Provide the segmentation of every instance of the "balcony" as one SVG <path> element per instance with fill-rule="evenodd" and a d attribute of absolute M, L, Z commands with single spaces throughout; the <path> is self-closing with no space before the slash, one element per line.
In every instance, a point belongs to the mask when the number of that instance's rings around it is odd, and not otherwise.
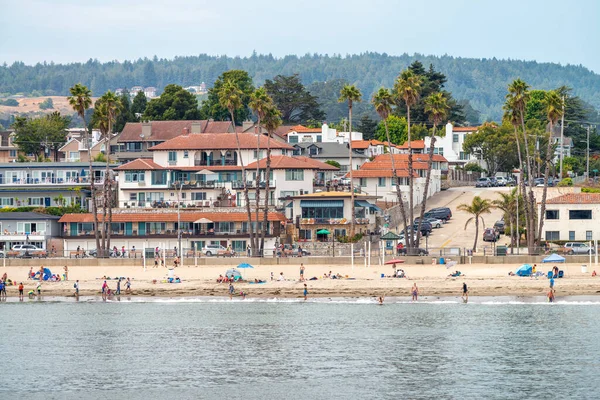
<path fill-rule="evenodd" d="M 0 185 L 8 185 L 12 186 L 19 185 L 70 185 L 89 184 L 91 180 L 87 177 L 61 178 L 10 178 L 2 177 L 0 180 Z M 105 179 L 101 178 L 96 178 L 94 181 L 95 184 L 103 184 Z"/>
<path fill-rule="evenodd" d="M 349 220 L 345 218 L 300 218 L 300 225 L 343 225 L 350 224 Z M 367 218 L 355 218 L 355 224 L 360 225 L 367 225 L 372 222 Z"/>
<path fill-rule="evenodd" d="M 197 189 L 195 188 L 204 189 L 219 189 L 225 187 L 225 183 L 212 180 L 213 181 L 186 181 L 182 182 L 178 181 L 172 182 L 169 187 L 173 189 L 178 189 L 182 186 L 182 189 Z M 183 186 L 180 185 L 183 183 Z"/>
<path fill-rule="evenodd" d="M 184 230 L 182 233 L 182 238 L 186 239 L 205 238 L 247 238 L 250 233 L 246 230 L 216 231 L 204 230 Z M 166 229 L 164 230 L 148 230 L 143 234 L 138 234 L 138 230 L 133 230 L 129 232 L 125 232 L 121 230 L 111 232 L 111 238 L 121 238 L 125 237 L 130 238 L 141 237 L 170 238 L 178 238 L 177 230 L 173 229 Z M 71 238 L 80 237 L 94 237 L 94 231 L 79 232 L 68 229 L 63 233 L 63 237 Z M 266 237 L 279 236 L 279 233 L 266 232 Z"/>
<path fill-rule="evenodd" d="M 219 159 L 220 160 L 195 160 L 194 162 L 194 166 L 237 166 L 237 164 L 236 160 L 232 159 L 225 159 L 224 161 Z"/>
<path fill-rule="evenodd" d="M 232 184 L 232 188 L 235 189 L 243 189 L 244 187 L 244 182 L 242 181 L 233 181 Z M 247 187 L 250 188 L 256 188 L 256 181 L 252 180 L 246 182 Z M 275 189 L 275 182 L 271 180 L 270 182 L 269 180 L 269 186 L 271 189 Z M 262 180 L 259 184 L 260 189 L 261 188 L 266 188 L 266 182 Z"/>

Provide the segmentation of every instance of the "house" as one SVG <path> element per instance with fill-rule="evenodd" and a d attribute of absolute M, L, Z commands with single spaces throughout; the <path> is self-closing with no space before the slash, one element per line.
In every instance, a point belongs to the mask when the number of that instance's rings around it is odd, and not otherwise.
<path fill-rule="evenodd" d="M 38 206 L 43 207 L 77 204 L 85 205 L 86 199 L 90 194 L 89 163 L 83 162 L 28 162 L 26 163 L 0 163 L 0 207 Z M 102 183 L 105 171 L 105 163 L 93 163 L 95 182 Z"/>
<path fill-rule="evenodd" d="M 86 145 L 87 140 L 81 139 L 82 140 L 72 139 L 59 149 L 59 161 L 64 162 L 89 162 L 90 153 L 93 161 L 100 153 L 105 153 L 105 139 L 94 143 L 90 152 Z"/>
<path fill-rule="evenodd" d="M 465 137 L 470 134 L 478 131 L 480 127 L 463 127 L 453 126 L 452 123 L 448 122 L 445 127 L 445 136 L 436 136 L 436 141 L 434 147 L 434 154 L 444 156 L 450 167 L 459 166 L 463 166 L 470 162 L 482 163 L 483 162 L 474 155 L 468 153 L 463 150 L 463 145 Z M 429 136 L 424 139 L 424 145 L 423 152 L 428 153 L 431 146 L 431 140 Z"/>
<path fill-rule="evenodd" d="M 117 154 L 117 159 L 121 162 L 128 162 L 140 158 L 153 158 L 149 148 L 174 138 L 183 134 L 218 133 L 233 133 L 234 129 L 230 121 L 197 120 L 193 121 L 157 121 L 133 123 L 127 123 L 117 140 L 117 146 L 111 143 L 111 152 Z"/>
<path fill-rule="evenodd" d="M 423 140 L 413 140 L 410 144 L 410 149 L 412 154 L 423 154 L 425 151 L 425 141 Z M 409 144 L 410 143 L 406 142 L 400 146 L 396 146 L 397 149 L 400 154 L 409 154 Z"/>
<path fill-rule="evenodd" d="M 249 241 L 248 217 L 245 211 L 226 212 L 213 210 L 180 210 L 179 215 L 177 209 L 165 209 L 158 213 L 154 210 L 132 210 L 114 209 L 112 219 L 111 246 L 124 247 L 129 250 L 134 247 L 138 250 L 159 248 L 164 249 L 173 249 L 179 246 L 178 232 L 181 228 L 181 247 L 184 255 L 189 255 L 191 250 L 200 249 L 209 244 L 219 244 L 225 247 L 230 246 L 237 252 L 244 252 Z M 94 234 L 95 228 L 93 214 L 65 214 L 58 222 L 62 225 L 61 229 L 66 251 L 76 250 L 78 246 L 84 249 L 96 249 Z M 260 211 L 257 224 L 255 213 L 252 213 L 254 231 L 265 232 L 265 249 L 272 249 L 283 231 L 284 214 L 275 212 L 269 212 L 267 225 L 263 226 L 263 215 Z"/>
<path fill-rule="evenodd" d="M 600 219 L 600 193 L 569 193 L 548 199 L 546 203 L 545 218 L 542 235 L 542 238 L 548 241 L 587 241 L 600 239 L 600 227 L 597 220 Z M 538 216 L 541 211 L 541 205 L 538 203 Z"/>
<path fill-rule="evenodd" d="M 0 131 L 0 163 L 6 163 L 13 162 L 17 159 L 18 155 L 18 149 L 13 143 L 14 135 L 14 131 L 10 130 L 8 131 Z"/>
<path fill-rule="evenodd" d="M 309 242 L 324 241 L 330 241 L 334 238 L 350 235 L 350 222 L 352 218 L 351 192 L 320 192 L 290 197 L 291 201 L 286 207 L 286 215 L 290 221 L 294 221 L 294 232 L 293 237 L 294 241 L 305 241 Z M 377 217 L 381 215 L 381 211 L 375 204 L 377 196 L 361 194 L 356 194 L 354 199 L 355 207 L 355 233 L 361 233 L 365 234 L 376 231 L 378 226 Z"/>
<path fill-rule="evenodd" d="M 571 157 L 571 152 L 574 147 L 573 140 L 569 137 L 563 136 L 563 145 L 561 146 L 560 128 L 557 132 L 553 132 L 552 137 L 552 141 L 555 146 L 554 155 L 554 163 L 558 163 L 562 152 L 563 157 Z"/>
<path fill-rule="evenodd" d="M 146 98 L 151 99 L 157 97 L 157 89 L 154 87 L 146 87 L 143 91 Z"/>
<path fill-rule="evenodd" d="M 401 184 L 400 189 L 406 202 L 409 191 L 408 154 L 386 154 L 375 157 L 373 161 L 364 163 L 359 170 L 353 172 L 354 188 L 360 188 L 361 193 L 382 197 L 385 201 L 396 202 L 397 198 L 396 184 L 393 178 L 393 171 L 391 157 L 393 157 L 395 169 Z M 417 205 L 422 203 L 424 195 L 429 154 L 413 154 L 413 191 L 414 197 L 413 204 Z M 431 196 L 441 190 L 442 175 L 448 170 L 448 162 L 443 156 L 434 155 L 432 159 L 432 166 L 431 177 L 427 197 Z"/>
<path fill-rule="evenodd" d="M 385 143 L 378 140 L 373 139 L 371 140 L 352 140 L 352 146 L 353 150 L 368 157 L 372 157 L 384 154 L 388 147 Z"/>
<path fill-rule="evenodd" d="M 256 133 L 258 127 L 256 123 L 250 120 L 247 120 L 242 123 L 242 126 L 236 126 L 235 128 L 236 132 L 241 133 Z M 273 133 L 273 138 L 280 140 L 287 141 L 285 135 L 294 127 L 290 125 L 280 125 Z M 261 133 L 267 135 L 268 131 L 261 125 Z"/>
<path fill-rule="evenodd" d="M 130 95 L 134 96 L 137 95 L 138 92 L 144 92 L 144 88 L 140 86 L 133 86 L 130 91 Z"/>
<path fill-rule="evenodd" d="M 336 161 L 340 166 L 340 175 L 342 175 L 349 171 L 350 167 L 349 154 L 349 148 L 348 144 L 334 143 L 326 143 L 322 142 L 320 143 L 299 143 L 294 145 L 293 155 L 306 156 L 323 162 L 330 161 Z M 366 161 L 368 160 L 369 156 L 363 154 L 357 150 L 353 149 L 352 169 L 356 170 Z"/>
<path fill-rule="evenodd" d="M 18 244 L 32 244 L 43 249 L 47 249 L 49 240 L 53 237 L 57 237 L 61 235 L 60 225 L 58 223 L 60 217 L 51 215 L 34 212 L 4 212 L 0 214 L 0 250 L 8 251 Z"/>
<path fill-rule="evenodd" d="M 324 123 L 320 128 L 310 128 L 300 125 L 294 126 L 286 133 L 284 135 L 288 143 L 292 144 L 301 143 L 348 143 L 349 140 L 356 141 L 364 140 L 361 132 L 352 132 L 352 135 L 348 132 L 339 132 L 335 129 L 329 128 L 328 124 Z"/>

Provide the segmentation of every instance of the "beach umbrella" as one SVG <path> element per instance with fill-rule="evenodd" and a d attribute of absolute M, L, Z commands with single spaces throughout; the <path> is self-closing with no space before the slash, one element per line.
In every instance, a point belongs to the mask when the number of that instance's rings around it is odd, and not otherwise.
<path fill-rule="evenodd" d="M 326 229 L 321 229 L 316 232 L 316 234 L 321 235 L 329 235 L 330 233 L 331 232 Z"/>
<path fill-rule="evenodd" d="M 253 266 L 247 263 L 242 263 L 238 265 L 237 268 L 243 269 L 248 268 L 253 268 Z"/>
<path fill-rule="evenodd" d="M 406 261 L 399 259 L 393 259 L 388 261 L 387 262 L 386 260 L 385 265 L 391 265 L 396 264 L 403 263 Z"/>

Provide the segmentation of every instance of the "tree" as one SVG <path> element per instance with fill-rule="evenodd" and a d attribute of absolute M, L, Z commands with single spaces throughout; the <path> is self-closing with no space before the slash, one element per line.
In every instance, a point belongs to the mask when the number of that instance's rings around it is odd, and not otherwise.
<path fill-rule="evenodd" d="M 372 140 L 375 136 L 376 130 L 378 125 L 376 121 L 371 118 L 368 114 L 363 114 L 360 119 L 357 129 L 358 131 L 363 133 L 363 140 Z"/>
<path fill-rule="evenodd" d="M 146 109 L 147 105 L 147 99 L 143 91 L 139 91 L 135 96 L 133 100 L 131 108 L 131 112 L 133 113 L 137 120 L 143 115 Z"/>
<path fill-rule="evenodd" d="M 429 119 L 433 124 L 433 127 L 430 138 L 429 156 L 427 160 L 427 170 L 423 197 L 418 225 L 417 234 L 416 247 L 418 248 L 421 235 L 421 225 L 424 218 L 427 203 L 429 187 L 431 178 L 431 174 L 434 152 L 434 148 L 436 140 L 436 133 L 437 127 L 447 116 L 449 109 L 448 103 L 444 93 L 440 92 L 429 94 L 429 96 L 425 99 L 425 111 L 428 115 Z"/>
<path fill-rule="evenodd" d="M 53 100 L 50 98 L 48 98 L 38 105 L 41 110 L 52 109 L 54 108 L 53 104 Z"/>
<path fill-rule="evenodd" d="M 58 111 L 51 114 L 37 118 L 16 117 L 12 127 L 15 131 L 14 145 L 15 143 L 20 151 L 26 154 L 34 154 L 37 160 L 44 160 L 47 152 L 53 151 L 54 160 L 58 161 L 57 156 L 58 150 L 66 141 L 66 130 L 70 123 L 70 118 L 61 115 Z"/>
<path fill-rule="evenodd" d="M 83 121 L 83 126 L 87 127 L 85 116 L 86 110 L 90 108 L 92 101 L 91 97 L 92 93 L 87 87 L 79 83 L 70 88 L 71 97 L 70 95 L 68 98 L 69 103 Z M 96 192 L 94 179 L 93 164 L 92 158 L 88 156 L 89 160 L 89 169 L 88 173 L 90 181 L 91 200 L 92 206 L 92 212 L 94 220 L 94 230 L 96 245 L 96 249 L 100 249 L 99 227 L 98 222 Z M 91 130 L 86 129 L 87 135 L 86 139 L 87 143 L 87 148 L 91 148 L 92 146 Z"/>
<path fill-rule="evenodd" d="M 487 166 L 487 171 L 490 176 L 495 176 L 497 172 L 504 171 L 508 171 L 517 166 L 515 140 L 511 133 L 512 127 L 506 123 L 499 127 L 494 123 L 485 123 L 476 131 L 466 136 L 463 143 L 463 151 L 470 154 L 475 154 L 483 160 Z"/>
<path fill-rule="evenodd" d="M 138 120 L 132 111 L 132 105 L 130 99 L 129 92 L 125 89 L 120 97 L 119 95 L 119 99 L 121 107 L 120 111 L 117 116 L 113 129 L 114 132 L 121 132 L 127 122 L 137 122 Z"/>
<path fill-rule="evenodd" d="M 393 116 L 391 114 L 393 110 L 394 102 L 394 98 L 390 91 L 386 88 L 380 88 L 378 92 L 372 97 L 372 103 L 376 111 L 381 118 L 384 125 L 386 142 L 389 149 L 389 152 L 392 169 L 392 178 L 394 183 L 395 181 L 397 198 L 400 209 L 403 224 L 404 232 L 408 232 L 407 217 L 406 212 L 402 198 L 400 180 L 397 175 L 397 171 L 392 151 L 391 150 L 391 145 L 390 134 L 388 126 L 388 119 Z M 406 235 L 407 238 L 410 235 Z"/>
<path fill-rule="evenodd" d="M 301 123 L 310 120 L 322 120 L 326 117 L 319 105 L 316 97 L 311 94 L 301 82 L 298 73 L 290 76 L 278 75 L 271 80 L 267 79 L 264 85 L 265 89 L 281 113 L 283 122 L 293 124 Z"/>
<path fill-rule="evenodd" d="M 355 208 L 354 199 L 355 195 L 354 191 L 353 172 L 353 167 L 352 156 L 353 152 L 352 147 L 352 135 L 353 131 L 352 120 L 352 112 L 353 102 L 361 102 L 362 94 L 355 85 L 345 85 L 340 92 L 339 102 L 347 102 L 348 106 L 349 122 L 349 134 L 348 138 L 350 174 L 351 205 L 351 220 L 350 237 L 354 240 L 355 230 Z"/>
<path fill-rule="evenodd" d="M 219 98 L 220 106 L 228 110 L 230 114 L 231 122 L 235 127 L 235 115 L 236 111 L 243 106 L 243 98 L 244 94 L 238 87 L 234 81 L 227 80 L 220 86 L 220 90 L 218 94 Z M 235 130 L 235 136 L 239 161 L 241 165 L 244 195 L 248 221 L 249 233 L 253 256 L 257 254 L 256 244 L 252 222 L 251 210 L 250 206 L 248 186 L 247 173 L 242 155 L 238 132 Z"/>
<path fill-rule="evenodd" d="M 170 84 L 165 87 L 163 92 L 159 98 L 151 99 L 148 103 L 142 118 L 148 120 L 195 120 L 200 119 L 200 112 L 198 108 L 198 104 L 195 96 L 180 86 L 172 84 Z"/>
<path fill-rule="evenodd" d="M 414 222 L 414 217 L 413 213 L 414 205 L 414 193 L 413 162 L 411 140 L 412 142 L 411 133 L 410 110 L 412 106 L 416 104 L 420 98 L 422 80 L 421 76 L 414 73 L 409 69 L 403 71 L 397 79 L 394 86 L 394 91 L 399 99 L 403 100 L 406 108 L 407 122 L 408 159 L 409 191 L 409 223 L 411 227 Z M 406 235 L 407 248 L 410 249 L 414 247 L 413 239 L 412 235 Z"/>
<path fill-rule="evenodd" d="M 485 222 L 483 219 L 482 215 L 491 213 L 491 210 L 493 207 L 492 203 L 487 199 L 483 199 L 479 196 L 475 196 L 473 199 L 471 204 L 460 204 L 457 208 L 458 210 L 466 212 L 472 215 L 466 222 L 465 226 L 465 230 L 471 222 L 475 222 L 475 236 L 473 248 L 473 252 L 475 252 L 477 248 L 477 243 L 479 232 L 479 221 L 481 220 L 485 229 Z"/>
<path fill-rule="evenodd" d="M 250 112 L 248 105 L 250 100 L 250 96 L 254 90 L 252 79 L 246 71 L 240 70 L 230 70 L 219 76 L 214 85 L 208 92 L 208 99 L 202 102 L 201 107 L 201 116 L 205 119 L 211 118 L 222 121 L 226 120 L 230 118 L 236 121 L 240 125 L 249 118 Z M 234 117 L 231 117 L 229 110 L 221 104 L 220 95 L 222 88 L 226 82 L 231 82 L 240 92 L 239 94 L 240 106 L 236 108 Z"/>
<path fill-rule="evenodd" d="M 552 141 L 551 139 L 554 127 L 559 119 L 562 117 L 564 108 L 564 102 L 558 92 L 554 91 L 545 92 L 546 94 L 544 101 L 547 117 L 549 124 L 549 136 L 547 144 L 544 178 L 544 184 L 541 204 L 540 209 L 538 237 L 541 242 L 542 232 L 545 215 L 548 181 L 550 165 L 553 154 L 552 149 Z"/>
<path fill-rule="evenodd" d="M 519 234 L 520 230 L 519 227 L 520 225 L 517 219 L 518 214 L 517 209 L 518 202 L 517 197 L 518 195 L 517 188 L 512 188 L 509 193 L 503 192 L 498 192 L 500 199 L 493 200 L 492 204 L 494 207 L 503 211 L 503 217 L 504 221 L 508 222 L 508 227 L 510 231 L 511 243 L 511 249 L 516 245 L 516 238 Z"/>
<path fill-rule="evenodd" d="M 342 167 L 341 166 L 340 163 L 334 160 L 328 160 L 326 161 L 325 162 L 325 163 L 335 167 L 338 168 Z"/>

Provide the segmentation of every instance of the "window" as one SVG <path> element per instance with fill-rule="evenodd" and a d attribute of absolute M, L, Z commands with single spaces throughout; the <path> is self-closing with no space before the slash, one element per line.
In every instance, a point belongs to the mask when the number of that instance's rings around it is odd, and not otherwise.
<path fill-rule="evenodd" d="M 549 241 L 555 241 L 560 240 L 560 232 L 558 231 L 546 231 L 546 240 Z"/>
<path fill-rule="evenodd" d="M 13 204 L 14 198 L 10 197 L 12 198 L 0 198 L 0 205 L 3 206 L 12 206 Z"/>
<path fill-rule="evenodd" d="M 444 153 L 443 148 L 444 147 L 434 147 L 434 154 L 442 155 L 442 157 Z"/>
<path fill-rule="evenodd" d="M 569 240 L 575 240 L 575 231 L 569 231 Z"/>
<path fill-rule="evenodd" d="M 87 234 L 94 231 L 94 224 L 92 223 L 79 223 L 78 222 L 77 227 L 78 232 L 81 232 Z"/>
<path fill-rule="evenodd" d="M 125 182 L 143 182 L 145 179 L 145 171 L 126 171 L 125 174 Z"/>
<path fill-rule="evenodd" d="M 12 157 L 16 157 L 17 155 L 17 151 L 15 150 L 10 150 L 9 152 L 9 156 Z"/>
<path fill-rule="evenodd" d="M 245 252 L 247 248 L 246 245 L 246 241 L 244 240 L 233 240 L 232 242 L 231 240 L 232 249 L 236 252 L 240 253 L 241 252 Z"/>
<path fill-rule="evenodd" d="M 254 159 L 258 160 L 263 158 L 263 150 L 258 151 L 254 149 L 253 154 Z"/>
<path fill-rule="evenodd" d="M 378 186 L 381 187 L 385 187 L 386 185 L 386 178 L 384 177 L 379 177 L 378 180 Z"/>
<path fill-rule="evenodd" d="M 153 222 L 151 223 L 146 223 L 146 232 L 149 234 L 159 234 L 165 231 L 166 229 L 166 223 L 162 222 Z"/>
<path fill-rule="evenodd" d="M 130 199 L 128 200 L 132 201 L 136 201 L 137 199 L 137 193 L 133 192 L 134 193 L 130 193 Z"/>
<path fill-rule="evenodd" d="M 69 159 L 72 160 L 78 160 L 79 158 L 79 152 L 75 151 L 70 151 L 69 154 Z"/>
<path fill-rule="evenodd" d="M 152 171 L 151 174 L 151 179 L 152 185 L 162 185 L 166 184 L 166 182 L 167 176 L 166 171 Z"/>
<path fill-rule="evenodd" d="M 302 207 L 302 218 L 322 218 L 326 219 L 333 218 L 344 218 L 343 211 L 343 207 Z"/>
<path fill-rule="evenodd" d="M 298 143 L 298 136 L 292 135 L 290 136 L 288 136 L 288 142 L 291 143 Z"/>
<path fill-rule="evenodd" d="M 572 220 L 591 220 L 592 218 L 592 211 L 590 210 L 569 210 L 569 219 Z"/>
<path fill-rule="evenodd" d="M 29 205 L 34 206 L 38 206 L 43 204 L 43 198 L 39 198 L 35 197 L 37 198 L 29 198 Z"/>
<path fill-rule="evenodd" d="M 188 151 L 184 151 L 183 158 L 185 159 L 189 158 L 189 153 Z"/>
<path fill-rule="evenodd" d="M 559 218 L 559 210 L 546 210 L 546 219 L 549 220 L 558 220 Z"/>
<path fill-rule="evenodd" d="M 280 197 L 285 197 L 291 196 L 289 197 L 298 195 L 298 192 L 296 191 L 280 191 Z"/>
<path fill-rule="evenodd" d="M 304 180 L 304 170 L 300 169 L 288 169 L 287 168 L 285 177 L 286 181 L 300 181 Z"/>
<path fill-rule="evenodd" d="M 191 194 L 191 200 L 206 200 L 206 192 L 194 192 L 192 193 Z"/>
<path fill-rule="evenodd" d="M 462 160 L 469 160 L 470 158 L 470 154 L 466 152 L 461 151 L 459 154 L 459 159 Z"/>
<path fill-rule="evenodd" d="M 359 182 L 360 187 L 366 187 L 367 185 L 367 178 L 361 178 L 360 177 Z"/>
<path fill-rule="evenodd" d="M 310 230 L 300 229 L 299 232 L 299 239 L 302 240 L 311 240 L 312 236 L 312 231 Z"/>
<path fill-rule="evenodd" d="M 129 152 L 138 152 L 142 151 L 142 143 L 140 142 L 130 142 L 126 143 L 126 151 Z"/>
<path fill-rule="evenodd" d="M 336 238 L 341 237 L 345 237 L 346 235 L 346 229 L 335 229 L 334 232 L 334 237 Z"/>
<path fill-rule="evenodd" d="M 318 155 L 318 148 L 315 146 L 311 146 L 309 149 L 309 155 Z"/>
<path fill-rule="evenodd" d="M 177 160 L 177 152 L 173 151 L 169 151 L 171 152 L 168 152 L 168 160 L 169 164 L 176 164 Z"/>
<path fill-rule="evenodd" d="M 453 143 L 458 143 L 459 141 L 459 135 L 457 134 L 453 134 Z"/>
<path fill-rule="evenodd" d="M 592 231 L 586 231 L 586 240 L 589 241 L 593 240 L 593 235 Z"/>
<path fill-rule="evenodd" d="M 322 142 L 322 135 L 317 135 L 316 138 L 316 142 Z"/>

